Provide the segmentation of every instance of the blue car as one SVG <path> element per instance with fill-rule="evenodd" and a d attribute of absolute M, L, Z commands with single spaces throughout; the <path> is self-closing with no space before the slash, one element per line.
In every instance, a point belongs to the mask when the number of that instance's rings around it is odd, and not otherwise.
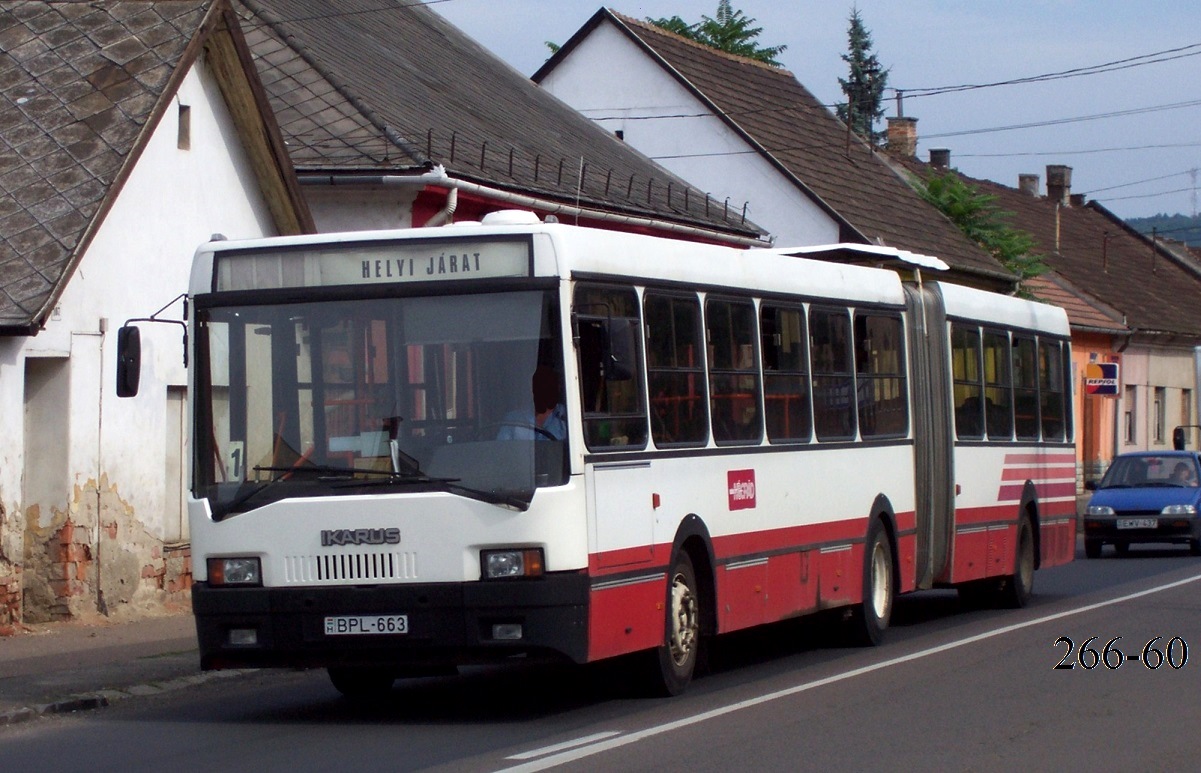
<path fill-rule="evenodd" d="M 1104 543 L 1112 544 L 1118 555 L 1125 555 L 1130 545 L 1136 543 L 1159 543 L 1188 544 L 1192 555 L 1201 555 L 1201 488 L 1198 483 L 1201 472 L 1198 453 L 1193 451 L 1129 452 L 1117 456 L 1100 482 L 1086 484 L 1086 488 L 1094 490 L 1084 516 L 1085 553 L 1088 558 L 1099 558 Z"/>

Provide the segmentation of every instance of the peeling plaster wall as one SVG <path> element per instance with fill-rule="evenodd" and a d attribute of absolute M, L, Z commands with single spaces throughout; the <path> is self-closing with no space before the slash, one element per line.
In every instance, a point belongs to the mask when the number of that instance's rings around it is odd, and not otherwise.
<path fill-rule="evenodd" d="M 215 81 L 203 63 L 189 73 L 72 278 L 50 323 L 34 337 L 0 340 L 0 502 L 0 635 L 20 622 L 74 617 L 96 612 L 112 616 L 134 616 L 186 602 L 191 577 L 188 545 L 164 545 L 166 506 L 177 499 L 167 489 L 185 482 L 167 479 L 167 386 L 187 386 L 179 325 L 142 324 L 143 364 L 140 395 L 118 400 L 114 387 L 115 331 L 126 319 L 148 316 L 186 290 L 194 249 L 217 231 L 235 239 L 274 234 L 273 224 Z M 43 406 L 26 425 L 27 359 L 66 362 L 65 391 L 52 412 Z M 51 430 L 58 417 L 70 417 L 62 442 L 41 442 L 24 434 Z M 190 106 L 190 150 L 178 148 L 178 105 Z M 62 464 L 62 475 L 40 472 L 48 458 Z M 178 303 L 159 316 L 179 320 L 182 309 Z"/>

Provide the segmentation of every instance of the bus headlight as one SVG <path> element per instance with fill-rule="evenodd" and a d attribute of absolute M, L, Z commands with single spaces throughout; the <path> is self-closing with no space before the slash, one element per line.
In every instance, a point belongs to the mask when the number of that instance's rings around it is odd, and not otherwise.
<path fill-rule="evenodd" d="M 211 558 L 207 559 L 208 582 L 210 586 L 262 586 L 260 558 L 256 557 L 232 557 L 230 558 Z"/>
<path fill-rule="evenodd" d="M 1177 504 L 1165 506 L 1162 510 L 1160 514 L 1169 516 L 1180 515 L 1184 515 L 1191 516 L 1196 514 L 1197 510 L 1193 504 Z"/>
<path fill-rule="evenodd" d="M 481 550 L 481 560 L 482 578 L 487 579 L 496 579 L 520 577 L 539 577 L 544 573 L 543 549 L 521 548 Z"/>

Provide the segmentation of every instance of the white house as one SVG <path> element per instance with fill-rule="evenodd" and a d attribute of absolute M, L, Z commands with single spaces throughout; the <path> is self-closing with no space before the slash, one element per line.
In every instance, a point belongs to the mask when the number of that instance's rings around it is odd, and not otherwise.
<path fill-rule="evenodd" d="M 872 147 L 855 136 L 787 70 L 704 46 L 651 24 L 601 8 L 533 77 L 541 86 L 663 166 L 719 200 L 748 201 L 747 216 L 770 233 L 777 245 L 806 245 L 848 242 L 883 245 L 942 258 L 951 266 L 948 279 L 1004 291 L 1014 287 L 1014 277 L 915 192 Z"/>
<path fill-rule="evenodd" d="M 183 514 L 186 374 L 179 325 L 143 324 L 144 369 L 140 396 L 118 401 L 114 387 L 115 332 L 123 322 L 159 311 L 160 318 L 180 320 L 192 253 L 214 233 L 244 237 L 312 231 L 311 222 L 229 0 L 177 0 L 170 2 L 63 3 L 0 2 L 0 70 L 21 76 L 0 94 L 0 428 L 0 632 L 26 622 L 157 609 L 188 584 L 187 527 Z"/>

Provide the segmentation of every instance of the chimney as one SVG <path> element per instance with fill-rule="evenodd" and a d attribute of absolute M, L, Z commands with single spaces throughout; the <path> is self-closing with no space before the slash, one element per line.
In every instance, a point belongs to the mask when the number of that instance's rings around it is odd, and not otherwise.
<path fill-rule="evenodd" d="M 916 156 L 917 142 L 916 118 L 908 117 L 888 117 L 887 122 L 887 149 L 895 154 L 906 157 L 912 157 Z"/>
<path fill-rule="evenodd" d="M 1018 177 L 1018 185 L 1019 191 L 1032 197 L 1038 197 L 1040 179 L 1039 175 L 1032 173 L 1020 173 Z"/>
<path fill-rule="evenodd" d="M 1047 198 L 1064 206 L 1070 205 L 1072 168 L 1064 165 L 1047 165 L 1046 169 L 1047 181 Z"/>
<path fill-rule="evenodd" d="M 930 150 L 929 155 L 930 163 L 934 168 L 945 170 L 950 168 L 950 150 L 946 148 L 936 148 Z"/>
<path fill-rule="evenodd" d="M 1084 194 L 1075 193 L 1070 195 L 1070 205 L 1075 208 L 1077 208 L 1085 206 L 1086 198 Z"/>

